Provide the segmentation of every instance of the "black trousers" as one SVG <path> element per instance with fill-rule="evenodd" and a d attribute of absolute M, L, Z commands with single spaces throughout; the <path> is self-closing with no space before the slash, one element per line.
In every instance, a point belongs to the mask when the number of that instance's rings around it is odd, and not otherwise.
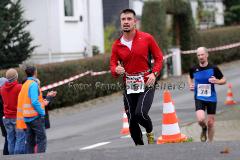
<path fill-rule="evenodd" d="M 153 128 L 152 122 L 148 114 L 149 111 L 151 107 L 153 101 L 155 90 L 152 86 L 152 88 L 146 88 L 144 92 L 140 93 L 132 94 L 127 94 L 126 89 L 123 94 L 123 95 L 125 110 L 128 117 L 130 133 L 133 140 L 136 145 L 143 145 L 144 143 L 142 137 L 142 133 L 139 124 L 145 128 L 147 133 L 148 133 L 152 132 Z"/>

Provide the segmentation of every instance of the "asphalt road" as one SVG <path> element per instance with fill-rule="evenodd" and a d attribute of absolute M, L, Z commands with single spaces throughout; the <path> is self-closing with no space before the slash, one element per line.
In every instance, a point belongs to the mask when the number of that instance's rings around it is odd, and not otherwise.
<path fill-rule="evenodd" d="M 136 150 L 130 137 L 123 136 L 119 133 L 122 127 L 122 117 L 123 105 L 121 92 L 116 94 L 85 103 L 76 105 L 74 108 L 70 108 L 58 111 L 53 111 L 51 117 L 51 128 L 47 130 L 48 144 L 47 152 L 50 155 L 54 155 L 54 153 L 59 152 L 68 154 L 75 151 L 80 151 L 86 155 L 93 154 L 97 154 L 102 151 L 101 155 L 107 152 L 106 157 L 111 156 L 111 153 L 120 152 L 120 153 L 127 152 L 126 155 L 133 155 L 139 152 L 137 148 Z M 150 116 L 153 122 L 155 137 L 159 137 L 161 133 L 162 103 L 162 95 L 164 87 L 169 87 L 175 104 L 177 115 L 180 120 L 179 125 L 181 126 L 186 125 L 195 121 L 195 117 L 193 96 L 193 92 L 189 91 L 185 75 L 177 78 L 171 78 L 166 81 L 160 81 L 159 88 L 156 90 L 153 104 L 150 112 Z M 233 89 L 235 100 L 240 101 L 240 94 L 239 90 L 240 86 L 239 80 L 240 74 L 238 67 L 240 67 L 240 60 L 232 63 L 226 64 L 220 67 L 228 81 L 233 84 Z M 223 106 L 226 97 L 227 89 L 227 85 L 222 86 L 217 86 L 216 88 L 218 95 L 218 113 L 225 109 L 224 104 Z M 158 145 L 152 145 L 149 150 L 149 154 L 158 150 Z M 185 153 L 190 152 L 187 148 L 188 145 L 184 145 L 180 152 L 184 152 L 184 148 L 186 148 Z M 199 147 L 203 149 L 199 154 L 208 149 L 204 147 Z M 3 145 L 3 139 L 0 137 L 0 145 Z M 146 139 L 144 135 L 144 140 L 146 144 Z M 142 153 L 143 156 L 148 154 Z M 147 148 L 147 145 L 142 148 Z M 89 159 L 95 159 L 94 157 Z M 198 145 L 202 145 L 197 143 L 196 143 Z M 64 158 L 64 154 L 62 154 Z"/>
<path fill-rule="evenodd" d="M 52 128 L 48 130 L 48 152 L 64 151 L 68 150 L 83 149 L 87 147 L 91 149 L 100 148 L 113 148 L 134 146 L 134 145 L 130 137 L 124 138 L 119 134 L 122 127 L 122 113 L 123 107 L 122 96 L 120 93 L 110 97 L 106 97 L 101 101 L 91 105 L 91 108 L 84 109 L 80 112 L 75 111 L 61 116 L 53 117 L 51 118 Z M 172 78 L 167 81 L 161 81 L 159 87 L 156 91 L 153 104 L 150 112 L 150 116 L 152 119 L 156 138 L 161 135 L 162 102 L 162 93 L 164 87 L 172 86 L 170 89 L 175 85 L 175 89 L 171 91 L 175 106 L 178 118 L 180 119 L 179 125 L 181 126 L 195 121 L 195 117 L 193 96 L 193 92 L 189 91 L 186 79 L 186 75 L 178 78 Z M 240 87 L 239 79 L 240 75 L 238 68 L 240 65 L 239 61 L 221 67 L 225 76 L 229 82 L 233 84 L 233 91 L 237 101 L 240 97 L 238 90 Z M 226 97 L 227 85 L 216 87 L 218 94 L 218 113 L 225 109 L 224 104 L 223 106 Z M 179 83 L 181 87 L 179 89 Z"/>
<path fill-rule="evenodd" d="M 196 142 L 197 143 L 174 144 L 156 145 L 132 147 L 116 148 L 105 148 L 90 150 L 81 151 L 77 150 L 65 151 L 60 153 L 56 152 L 44 154 L 25 155 L 13 156 L 6 156 L 1 158 L 8 160 L 67 160 L 160 160 L 220 160 L 240 160 L 240 154 L 239 150 L 240 146 L 240 143 L 232 142 L 216 142 L 211 144 Z"/>

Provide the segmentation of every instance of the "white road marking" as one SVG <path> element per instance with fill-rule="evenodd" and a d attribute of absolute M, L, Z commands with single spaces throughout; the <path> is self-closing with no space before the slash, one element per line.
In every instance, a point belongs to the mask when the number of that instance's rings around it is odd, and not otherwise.
<path fill-rule="evenodd" d="M 112 142 L 103 142 L 99 143 L 89 146 L 79 149 L 81 150 L 86 150 L 95 148 L 101 146 L 111 143 Z"/>
<path fill-rule="evenodd" d="M 100 143 L 96 143 L 96 144 L 81 148 L 79 149 L 82 150 L 86 150 L 91 149 L 105 145 L 109 144 L 110 143 L 112 142 L 102 142 Z M 122 138 L 131 138 L 131 136 L 130 135 L 126 135 L 126 136 L 119 137 Z M 142 134 L 146 134 L 146 132 L 142 132 Z"/>
<path fill-rule="evenodd" d="M 119 138 L 130 138 L 132 136 L 129 135 L 125 135 L 127 136 L 122 136 Z"/>

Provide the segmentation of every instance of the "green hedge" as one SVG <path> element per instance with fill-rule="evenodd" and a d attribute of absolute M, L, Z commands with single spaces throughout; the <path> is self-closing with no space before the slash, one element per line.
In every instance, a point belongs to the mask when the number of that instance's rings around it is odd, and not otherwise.
<path fill-rule="evenodd" d="M 240 42 L 240 26 L 233 26 L 231 27 L 225 27 L 213 29 L 211 29 L 204 31 L 199 31 L 199 42 L 197 42 L 196 46 L 204 46 L 207 48 L 211 48 L 229 44 Z M 220 64 L 224 62 L 234 61 L 232 60 L 240 59 L 240 47 L 237 48 L 229 49 L 221 51 L 211 52 L 210 51 L 209 57 L 209 61 L 214 64 Z M 189 58 L 187 57 L 192 56 L 196 57 L 192 60 L 192 64 L 196 64 L 197 63 L 197 59 L 196 55 L 192 54 L 193 55 L 183 55 L 183 57 Z M 183 63 L 183 70 L 184 72 L 188 72 L 189 67 L 190 66 Z M 193 48 L 191 49 L 195 49 L 197 48 Z"/>
<path fill-rule="evenodd" d="M 88 75 L 78 79 L 70 83 L 60 86 L 54 89 L 58 92 L 56 97 L 51 106 L 51 109 L 63 107 L 72 105 L 81 102 L 102 96 L 104 96 L 120 90 L 121 89 L 118 84 L 121 82 L 121 78 L 116 81 L 113 77 L 112 79 L 110 72 L 106 74 L 97 76 L 92 76 Z M 105 55 L 100 55 L 95 57 L 72 61 L 42 65 L 37 66 L 38 70 L 38 76 L 41 81 L 41 86 L 47 85 L 52 83 L 57 82 L 84 72 L 88 70 L 99 71 L 104 71 L 109 70 L 109 61 L 110 57 Z M 17 68 L 19 72 L 19 78 L 20 80 L 24 78 L 24 74 L 21 69 Z M 4 75 L 6 70 L 1 70 L 0 75 Z M 43 93 L 46 94 L 46 91 Z"/>
<path fill-rule="evenodd" d="M 158 1 L 150 1 L 144 3 L 142 16 L 141 23 L 141 30 L 151 34 L 155 39 L 163 51 L 166 51 L 167 47 L 168 49 L 168 44 L 166 26 L 166 10 L 164 4 Z"/>
<path fill-rule="evenodd" d="M 201 46 L 206 46 L 207 48 L 211 48 L 229 44 L 240 42 L 240 26 L 235 26 L 233 27 L 227 27 L 209 30 L 201 32 L 200 33 L 200 37 L 201 43 L 200 41 Z M 210 62 L 214 63 L 215 64 L 219 64 L 225 62 L 231 61 L 233 60 L 240 59 L 240 47 L 237 48 L 229 49 L 221 51 L 210 53 L 210 57 L 209 58 Z"/>

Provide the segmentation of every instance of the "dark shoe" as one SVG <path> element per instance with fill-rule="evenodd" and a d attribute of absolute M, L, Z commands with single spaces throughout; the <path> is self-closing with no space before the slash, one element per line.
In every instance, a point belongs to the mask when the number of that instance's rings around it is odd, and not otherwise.
<path fill-rule="evenodd" d="M 203 128 L 202 126 L 202 130 L 200 138 L 201 142 L 206 142 L 207 140 L 207 127 Z"/>

